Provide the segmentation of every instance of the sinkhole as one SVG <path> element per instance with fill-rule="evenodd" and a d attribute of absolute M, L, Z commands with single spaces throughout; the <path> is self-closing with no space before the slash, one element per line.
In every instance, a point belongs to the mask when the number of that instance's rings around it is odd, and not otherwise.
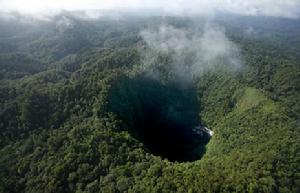
<path fill-rule="evenodd" d="M 198 160 L 205 154 L 205 146 L 208 142 L 210 138 L 210 134 L 206 128 L 202 127 L 199 118 L 200 107 L 197 98 L 196 89 L 191 86 L 182 87 L 175 83 L 162 83 L 159 81 L 143 77 L 133 78 L 124 77 L 112 86 L 108 97 L 109 101 L 107 106 L 110 112 L 112 112 L 121 120 L 124 127 L 135 137 L 142 142 L 147 149 L 153 154 L 169 160 L 181 162 Z"/>

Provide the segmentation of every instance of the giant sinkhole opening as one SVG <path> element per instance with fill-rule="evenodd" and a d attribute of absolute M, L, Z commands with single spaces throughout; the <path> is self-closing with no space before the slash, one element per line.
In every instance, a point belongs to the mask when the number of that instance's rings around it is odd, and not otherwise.
<path fill-rule="evenodd" d="M 143 77 L 136 78 L 123 78 L 113 85 L 108 97 L 109 101 L 107 107 L 109 111 L 114 113 L 122 122 L 123 126 L 135 137 L 142 142 L 147 149 L 153 154 L 169 160 L 181 162 L 198 160 L 205 154 L 205 146 L 208 142 L 210 138 L 210 134 L 206 128 L 202 126 L 199 117 L 200 108 L 198 103 L 196 89 L 191 86 L 182 87 L 174 83 L 163 83 L 159 81 Z"/>

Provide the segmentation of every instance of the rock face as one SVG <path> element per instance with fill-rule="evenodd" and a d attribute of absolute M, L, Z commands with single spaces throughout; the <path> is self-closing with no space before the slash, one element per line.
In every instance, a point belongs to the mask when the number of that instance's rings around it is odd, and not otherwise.
<path fill-rule="evenodd" d="M 207 136 L 212 137 L 214 133 L 213 131 L 204 126 L 200 125 L 196 127 L 191 130 L 197 135 L 201 136 L 201 137 L 205 136 L 209 135 Z"/>

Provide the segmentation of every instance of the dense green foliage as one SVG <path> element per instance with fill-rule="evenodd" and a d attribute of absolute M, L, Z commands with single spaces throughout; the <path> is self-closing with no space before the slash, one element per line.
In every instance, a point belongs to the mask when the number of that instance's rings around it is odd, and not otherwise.
<path fill-rule="evenodd" d="M 299 32 L 292 45 L 287 33 L 262 27 L 250 18 L 245 18 L 237 23 L 220 20 L 228 29 L 228 34 L 241 48 L 245 61 L 244 68 L 235 73 L 220 71 L 207 72 L 197 80 L 191 88 L 178 88 L 174 82 L 169 84 L 140 78 L 135 67 L 141 64 L 139 48 L 145 45 L 138 32 L 146 26 L 161 23 L 161 18 L 145 18 L 120 21 L 110 20 L 84 21 L 67 16 L 58 16 L 55 21 L 65 21 L 72 22 L 72 26 L 62 27 L 55 22 L 27 24 L 0 21 L 0 192 L 8 193 L 37 192 L 61 193 L 71 192 L 84 193 L 105 192 L 196 192 L 300 192 L 300 153 L 299 132 L 300 98 L 299 93 L 300 79 L 299 56 L 295 51 L 300 44 Z M 186 123 L 194 126 L 197 119 L 214 131 L 214 135 L 206 147 L 206 152 L 201 159 L 191 162 L 183 162 L 171 161 L 152 152 L 138 130 L 149 115 L 145 110 L 151 108 L 165 116 L 167 114 L 164 110 L 166 103 L 171 104 L 185 113 L 187 107 L 192 109 L 191 117 L 186 117 L 182 114 L 170 118 L 182 123 L 187 119 Z M 292 35 L 299 31 L 299 21 L 284 21 L 268 18 L 267 21 L 276 23 L 276 28 L 283 25 Z M 252 38 L 236 29 L 243 20 L 263 33 Z M 178 27 L 189 27 L 189 23 L 185 19 L 165 18 L 166 22 Z M 171 147 L 177 144 L 166 139 Z M 195 112 L 199 112 L 198 117 L 193 118 Z M 156 115 L 155 120 L 160 118 Z"/>

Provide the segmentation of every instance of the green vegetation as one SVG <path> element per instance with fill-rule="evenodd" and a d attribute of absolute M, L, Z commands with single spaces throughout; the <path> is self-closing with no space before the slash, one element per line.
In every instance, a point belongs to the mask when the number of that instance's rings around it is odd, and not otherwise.
<path fill-rule="evenodd" d="M 121 22 L 108 20 L 98 21 L 83 21 L 68 17 L 74 24 L 73 28 L 63 29 L 52 23 L 29 26 L 19 23 L 10 24 L 0 20 L 0 174 L 0 193 L 29 193 L 38 192 L 51 193 L 142 192 L 180 192 L 184 193 L 213 192 L 300 192 L 300 154 L 299 129 L 300 101 L 299 91 L 300 79 L 299 56 L 293 51 L 300 45 L 299 34 L 292 45 L 284 32 L 276 31 L 276 37 L 271 41 L 265 37 L 257 37 L 250 40 L 232 26 L 221 20 L 228 29 L 228 36 L 240 45 L 245 62 L 244 68 L 235 73 L 225 72 L 221 70 L 209 71 L 187 88 L 179 87 L 177 83 L 148 79 L 137 72 L 136 66 L 141 65 L 140 47 L 146 46 L 138 34 L 141 28 L 161 22 L 161 18 L 144 18 Z M 178 124 L 186 124 L 183 128 L 191 128 L 200 123 L 214 131 L 214 135 L 205 147 L 206 141 L 193 141 L 182 151 L 188 150 L 189 159 L 170 159 L 169 155 L 151 149 L 152 140 L 177 136 L 173 133 L 169 135 L 158 131 L 166 127 L 164 120 Z M 167 18 L 163 21 L 179 27 L 188 28 L 189 24 L 185 19 Z M 169 146 L 167 150 L 178 150 L 174 139 L 166 139 Z M 272 29 L 258 28 L 252 20 L 252 25 L 272 37 Z M 170 106 L 175 106 L 175 113 L 171 117 L 165 109 Z M 298 30 L 293 22 L 288 26 L 292 34 Z M 283 51 L 277 42 L 283 43 L 283 48 L 288 49 L 288 43 L 292 50 Z M 281 20 L 268 19 L 279 27 Z M 157 130 L 157 124 L 164 126 Z M 19 34 L 20 28 L 25 33 Z M 149 123 L 146 128 L 142 123 Z M 152 138 L 146 138 L 150 133 Z"/>

